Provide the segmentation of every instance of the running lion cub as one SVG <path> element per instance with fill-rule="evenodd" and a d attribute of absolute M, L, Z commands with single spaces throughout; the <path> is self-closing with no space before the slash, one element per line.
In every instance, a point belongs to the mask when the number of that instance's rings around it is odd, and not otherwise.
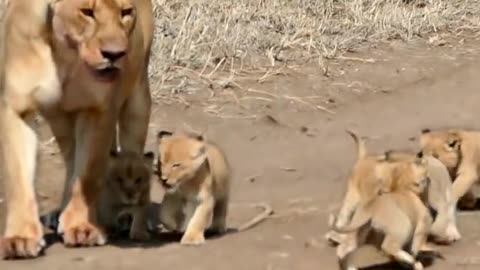
<path fill-rule="evenodd" d="M 360 247 L 369 244 L 375 246 L 385 253 L 385 259 L 389 262 L 389 256 L 399 262 L 408 264 L 416 270 L 424 269 L 422 263 L 415 259 L 419 251 L 434 251 L 427 245 L 427 237 L 433 221 L 429 211 L 422 199 L 429 182 L 427 160 L 420 156 L 414 161 L 391 161 L 384 163 L 385 169 L 383 176 L 395 184 L 389 192 L 383 193 L 368 203 L 362 205 L 355 211 L 350 223 L 342 227 L 336 227 L 334 221 L 332 229 L 341 233 L 355 233 L 356 237 L 342 243 L 337 248 L 337 252 L 342 268 L 350 270 L 357 269 L 348 258 Z M 406 245 L 410 246 L 409 251 L 402 250 Z M 385 237 L 377 237 L 381 234 Z M 389 169 L 390 165 L 394 169 Z"/>
<path fill-rule="evenodd" d="M 144 241 L 150 239 L 147 223 L 148 219 L 148 212 L 150 200 L 150 180 L 152 173 L 154 154 L 153 152 L 148 152 L 142 155 L 134 152 L 127 152 L 111 152 L 107 173 L 100 199 L 98 213 L 99 222 L 107 228 L 111 232 L 122 230 L 124 225 L 123 219 L 126 215 L 130 215 L 132 219 L 129 235 L 130 239 Z"/>

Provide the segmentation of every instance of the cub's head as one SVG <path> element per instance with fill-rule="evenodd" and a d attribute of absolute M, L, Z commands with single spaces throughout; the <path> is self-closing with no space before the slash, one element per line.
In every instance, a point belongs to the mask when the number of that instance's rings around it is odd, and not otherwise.
<path fill-rule="evenodd" d="M 202 136 L 184 133 L 176 133 L 176 134 L 166 131 L 160 131 L 157 136 L 159 161 L 158 159 L 158 172 L 161 183 L 168 192 L 174 192 L 181 184 L 194 178 L 202 165 L 208 164 L 206 144 Z"/>
<path fill-rule="evenodd" d="M 400 152 L 396 153 L 390 152 L 386 154 L 386 161 L 391 163 L 393 166 L 392 176 L 393 180 L 392 182 L 394 186 L 393 188 L 394 190 L 403 189 L 407 189 L 412 191 L 417 194 L 421 194 L 425 191 L 429 184 L 428 165 L 428 161 L 423 157 L 423 153 L 419 152 L 416 156 L 409 155 L 408 153 L 402 153 Z"/>
<path fill-rule="evenodd" d="M 458 131 L 452 130 L 444 130 L 432 131 L 427 129 L 423 129 L 420 138 L 420 146 L 424 154 L 431 155 L 436 158 L 440 160 L 449 170 L 451 172 L 456 169 L 460 161 L 461 157 L 461 137 Z"/>
<path fill-rule="evenodd" d="M 129 38 L 136 20 L 136 12 L 134 0 L 53 0 L 51 5 L 52 9 L 52 17 L 53 31 L 56 38 L 68 50 L 76 54 L 80 59 L 93 77 L 102 82 L 112 82 L 118 75 L 123 66 L 123 62 L 128 51 L 129 45 Z"/>
<path fill-rule="evenodd" d="M 123 204 L 131 205 L 135 205 L 141 202 L 142 199 L 149 195 L 150 189 L 150 180 L 154 158 L 153 152 L 148 152 L 142 155 L 134 152 L 111 152 L 109 166 L 107 176 L 107 187 L 116 194 L 118 194 Z"/>

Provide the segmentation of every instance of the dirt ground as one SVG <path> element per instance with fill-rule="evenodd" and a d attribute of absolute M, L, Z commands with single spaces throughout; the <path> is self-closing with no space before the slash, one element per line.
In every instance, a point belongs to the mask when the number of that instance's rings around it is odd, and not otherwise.
<path fill-rule="evenodd" d="M 60 269 L 176 269 L 180 270 L 227 269 L 278 270 L 337 269 L 334 248 L 328 246 L 323 237 L 327 229 L 326 218 L 329 211 L 339 203 L 345 187 L 346 177 L 355 158 L 355 146 L 344 130 L 350 128 L 369 138 L 369 148 L 378 152 L 390 148 L 404 149 L 416 147 L 415 137 L 421 128 L 453 126 L 479 128 L 480 100 L 480 40 L 473 37 L 448 41 L 444 46 L 435 46 L 422 43 L 406 45 L 391 43 L 348 55 L 341 60 L 330 62 L 328 72 L 316 66 L 289 68 L 282 74 L 258 81 L 254 75 L 240 87 L 212 91 L 206 87 L 192 94 L 185 93 L 173 94 L 179 102 L 159 102 L 153 108 L 147 148 L 153 149 L 155 133 L 160 129 L 188 128 L 203 131 L 225 149 L 234 170 L 233 201 L 229 219 L 232 227 L 254 214 L 254 210 L 246 208 L 245 203 L 264 201 L 272 204 L 276 213 L 265 222 L 248 231 L 208 240 L 203 247 L 184 247 L 160 236 L 146 245 L 119 243 L 110 243 L 104 247 L 75 249 L 66 249 L 57 241 L 47 248 L 46 255 L 34 260 L 0 262 L 0 270 L 17 269 L 55 270 Z M 439 247 L 446 259 L 436 261 L 429 269 L 480 269 L 480 214 L 461 213 L 458 221 L 463 240 L 451 246 Z M 62 188 L 63 168 L 59 155 L 49 143 L 51 135 L 41 122 L 42 151 L 38 192 L 42 213 L 57 206 Z M 153 190 L 155 200 L 161 201 L 161 190 Z M 6 203 L 0 198 L 0 207 Z"/>

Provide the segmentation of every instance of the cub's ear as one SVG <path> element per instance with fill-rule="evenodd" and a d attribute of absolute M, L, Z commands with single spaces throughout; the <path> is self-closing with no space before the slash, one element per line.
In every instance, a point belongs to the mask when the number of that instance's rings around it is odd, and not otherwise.
<path fill-rule="evenodd" d="M 446 148 L 449 150 L 458 150 L 460 146 L 461 140 L 460 135 L 456 132 L 450 132 L 448 135 L 447 141 L 446 144 Z"/>
<path fill-rule="evenodd" d="M 145 163 L 150 168 L 154 167 L 153 166 L 155 155 L 152 151 L 149 151 L 145 153 L 144 152 L 143 159 Z"/>
<path fill-rule="evenodd" d="M 111 158 L 117 158 L 119 155 L 119 153 L 115 150 L 111 149 L 109 154 Z"/>
<path fill-rule="evenodd" d="M 147 151 L 149 152 L 144 153 L 144 158 L 147 160 L 153 160 L 155 158 L 155 154 L 151 151 Z"/>
<path fill-rule="evenodd" d="M 173 134 L 172 132 L 164 130 L 162 130 L 158 132 L 157 135 L 157 139 L 160 140 L 165 137 L 172 136 Z"/>

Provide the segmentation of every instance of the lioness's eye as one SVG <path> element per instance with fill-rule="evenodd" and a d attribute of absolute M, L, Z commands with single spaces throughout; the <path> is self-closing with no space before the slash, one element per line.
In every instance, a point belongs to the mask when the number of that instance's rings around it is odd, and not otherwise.
<path fill-rule="evenodd" d="M 129 16 L 132 14 L 133 10 L 132 8 L 126 8 L 128 9 L 124 9 L 121 11 L 121 15 L 122 17 Z"/>
<path fill-rule="evenodd" d="M 176 163 L 175 165 L 174 163 L 172 167 L 175 168 L 179 167 L 180 165 L 180 163 Z"/>
<path fill-rule="evenodd" d="M 90 17 L 94 18 L 94 13 L 93 9 L 89 8 L 84 8 L 80 10 L 82 13 L 84 15 L 88 17 Z"/>

